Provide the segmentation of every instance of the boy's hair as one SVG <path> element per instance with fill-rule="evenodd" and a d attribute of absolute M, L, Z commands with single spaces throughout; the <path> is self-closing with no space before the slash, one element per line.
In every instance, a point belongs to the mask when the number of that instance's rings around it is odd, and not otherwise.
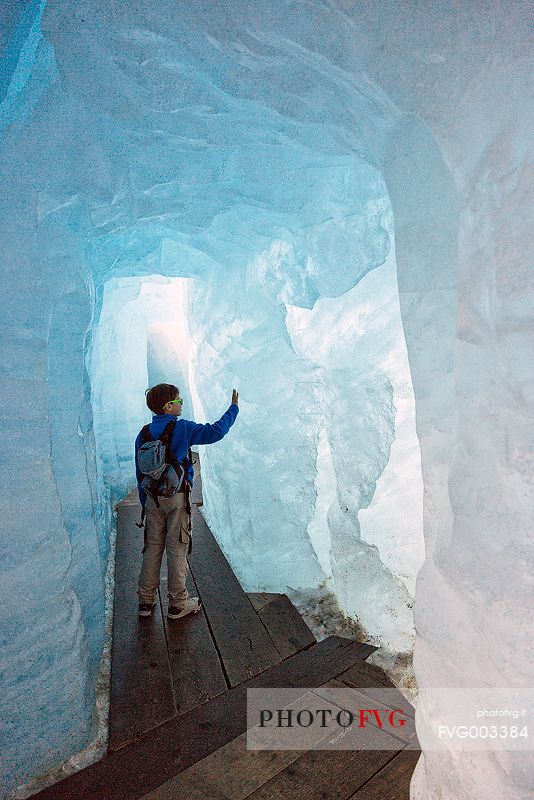
<path fill-rule="evenodd" d="M 179 390 L 176 386 L 169 384 L 162 383 L 146 390 L 146 402 L 149 409 L 155 414 L 164 414 L 163 410 L 166 403 L 175 399 L 177 394 L 179 394 Z"/>

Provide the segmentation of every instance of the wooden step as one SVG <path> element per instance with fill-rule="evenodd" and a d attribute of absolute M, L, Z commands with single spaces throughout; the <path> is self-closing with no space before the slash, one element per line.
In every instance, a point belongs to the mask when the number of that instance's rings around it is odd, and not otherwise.
<path fill-rule="evenodd" d="M 314 750 L 304 752 L 292 763 L 255 791 L 245 797 L 249 800 L 325 800 L 348 800 L 370 779 L 394 757 L 396 751 L 383 749 L 371 750 L 340 750 L 336 751 Z M 373 800 L 390 800 L 385 794 L 375 794 Z M 386 739 L 388 734 L 381 732 L 381 738 Z M 408 800 L 407 794 L 403 800 Z"/>
<path fill-rule="evenodd" d="M 298 611 L 286 595 L 281 595 L 276 599 L 266 604 L 257 612 L 282 657 L 287 658 L 300 650 L 310 646 L 317 641 Z"/>
<path fill-rule="evenodd" d="M 166 722 L 140 739 L 39 793 L 34 797 L 46 800 L 136 800 L 242 734 L 246 731 L 247 687 L 307 687 L 320 686 L 360 661 L 361 653 L 356 643 L 333 635 L 292 656 L 186 714 Z"/>
<path fill-rule="evenodd" d="M 288 596 L 280 593 L 256 592 L 248 592 L 248 596 L 260 617 L 265 622 L 269 615 L 269 611 L 262 613 L 265 607 L 282 599 Z M 362 661 L 374 652 L 377 648 L 376 646 L 361 642 Z M 296 608 L 293 606 L 296 613 L 299 613 L 300 619 L 304 620 Z M 309 630 L 308 626 L 305 627 Z"/>

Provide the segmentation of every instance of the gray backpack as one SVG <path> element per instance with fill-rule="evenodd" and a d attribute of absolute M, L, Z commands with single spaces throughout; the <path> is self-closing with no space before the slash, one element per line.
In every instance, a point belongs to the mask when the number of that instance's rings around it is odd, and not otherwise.
<path fill-rule="evenodd" d="M 149 425 L 144 426 L 141 432 L 141 442 L 137 455 L 138 467 L 143 476 L 141 486 L 146 494 L 153 497 L 156 507 L 160 507 L 158 496 L 170 497 L 180 491 L 184 491 L 184 484 L 187 480 L 188 457 L 181 463 L 172 455 L 172 436 L 177 420 L 171 420 L 166 426 L 159 438 L 154 440 L 149 432 Z"/>

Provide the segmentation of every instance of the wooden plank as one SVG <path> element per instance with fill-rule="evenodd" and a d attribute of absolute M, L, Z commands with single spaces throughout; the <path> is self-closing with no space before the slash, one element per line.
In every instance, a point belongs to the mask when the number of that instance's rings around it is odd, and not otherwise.
<path fill-rule="evenodd" d="M 337 679 L 332 679 L 319 688 L 315 689 L 314 692 L 340 708 L 347 709 L 361 708 L 366 709 L 376 709 L 379 713 L 382 720 L 386 719 L 386 715 L 394 709 L 400 709 L 398 698 L 403 698 L 400 692 L 396 692 L 389 702 L 382 702 L 369 694 L 365 694 L 354 687 L 348 686 Z M 410 715 L 404 714 L 404 724 L 391 729 L 388 724 L 387 732 L 399 740 L 399 749 L 409 744 L 418 747 L 414 720 Z M 378 721 L 373 715 L 368 715 L 368 723 L 376 727 L 380 725 Z M 340 690 L 335 693 L 323 690 L 333 689 Z M 399 714 L 395 716 L 396 722 L 400 718 Z M 390 699 L 382 696 L 382 701 Z M 395 698 L 396 702 L 390 702 Z"/>
<path fill-rule="evenodd" d="M 412 705 L 401 693 L 389 679 L 382 669 L 374 665 L 363 662 L 354 665 L 339 676 L 339 680 L 349 686 L 366 688 L 370 695 L 379 699 L 384 696 L 378 691 L 372 691 L 375 689 L 386 688 L 397 689 L 398 694 L 397 698 L 398 708 L 402 709 L 405 714 L 415 719 L 415 709 Z"/>
<path fill-rule="evenodd" d="M 163 616 L 167 641 L 169 662 L 173 685 L 177 715 L 186 713 L 195 707 L 210 700 L 228 688 L 218 651 L 212 638 L 203 609 L 182 619 L 168 621 L 166 614 L 168 605 L 167 596 L 167 575 L 166 556 L 162 564 L 160 590 Z M 198 596 L 197 587 L 190 573 L 185 584 L 190 596 Z"/>
<path fill-rule="evenodd" d="M 416 750 L 406 749 L 395 755 L 394 759 L 389 762 L 369 781 L 352 795 L 349 800 L 389 800 L 409 800 L 410 794 L 410 781 L 416 765 L 421 753 Z"/>
<path fill-rule="evenodd" d="M 136 800 L 246 731 L 246 687 L 309 687 L 318 686 L 344 671 L 360 657 L 354 642 L 335 636 L 331 636 L 285 660 L 246 682 L 218 696 L 208 703 L 199 706 L 183 716 L 172 719 L 142 738 L 35 795 L 41 800 Z"/>
<path fill-rule="evenodd" d="M 137 582 L 142 558 L 143 530 L 136 527 L 141 507 L 138 501 L 137 492 L 133 492 L 117 506 L 117 532 L 115 566 L 115 582 L 113 624 L 113 640 L 111 658 L 111 683 L 109 721 L 109 750 L 115 750 L 173 716 L 176 712 L 163 623 L 158 603 L 151 618 L 139 618 L 138 609 Z"/>
<path fill-rule="evenodd" d="M 226 797 L 235 800 L 241 800 L 288 765 L 294 762 L 301 754 L 299 750 L 292 751 L 246 750 L 247 735 L 243 734 L 205 758 L 198 762 L 177 776 L 151 792 L 143 795 L 142 800 L 173 800 L 180 798 L 191 800 L 221 800 Z"/>
<path fill-rule="evenodd" d="M 357 664 L 346 670 L 339 679 L 350 685 L 368 687 L 381 687 L 390 688 L 394 686 L 383 670 L 375 665 L 366 663 L 364 664 Z"/>
<path fill-rule="evenodd" d="M 260 617 L 282 657 L 286 658 L 316 642 L 315 638 L 298 611 L 286 595 L 282 595 L 278 598 L 267 604 L 258 612 Z"/>
<path fill-rule="evenodd" d="M 248 733 L 244 733 L 196 763 L 156 789 L 143 796 L 142 800 L 175 800 L 175 798 L 187 798 L 187 800 L 220 800 L 225 797 L 234 800 L 242 800 L 301 756 L 302 749 L 272 751 L 272 749 L 260 750 L 247 749 Z M 310 691 L 299 692 L 300 696 L 292 705 L 295 712 L 301 708 L 308 708 Z M 318 744 L 332 736 L 333 724 L 318 731 L 314 741 Z M 335 706 L 321 699 L 321 706 L 330 709 L 334 716 L 337 710 Z M 300 729 L 300 742 L 303 736 L 310 740 L 309 731 Z M 295 736 L 299 738 L 299 731 L 295 731 Z"/>
<path fill-rule="evenodd" d="M 260 611 L 263 607 L 269 603 L 274 601 L 284 596 L 279 593 L 270 593 L 264 592 L 252 593 L 247 593 L 250 600 L 256 611 Z"/>
<path fill-rule="evenodd" d="M 363 661 L 367 658 L 374 652 L 378 649 L 377 647 L 368 643 L 364 642 L 357 642 L 360 646 L 361 657 L 361 661 Z"/>
<path fill-rule="evenodd" d="M 193 507 L 193 541 L 189 564 L 202 601 L 204 610 L 230 686 L 234 686 L 254 676 L 281 660 L 281 656 L 227 561 L 213 535 L 198 510 Z"/>
<path fill-rule="evenodd" d="M 143 529 L 138 528 L 136 524 L 140 519 L 141 506 L 138 501 L 136 504 L 130 503 L 122 503 L 117 506 L 117 529 L 115 559 L 115 586 L 125 581 L 137 584 L 142 562 L 142 551 L 144 539 Z"/>
<path fill-rule="evenodd" d="M 156 603 L 152 616 L 147 618 L 140 618 L 138 614 L 138 599 L 135 585 L 125 581 L 115 586 L 111 664 L 111 685 L 109 719 L 109 738 L 108 747 L 110 751 L 119 748 L 172 717 L 176 712 L 164 630 L 159 603 Z"/>
<path fill-rule="evenodd" d="M 375 749 L 373 750 L 343 750 L 333 751 L 317 750 L 307 751 L 291 765 L 250 795 L 247 800 L 318 800 L 346 800 L 350 797 L 393 758 L 395 751 Z M 376 794 L 373 800 L 386 800 L 386 795 Z M 387 737 L 387 733 L 379 732 L 381 737 Z"/>
<path fill-rule="evenodd" d="M 356 781 L 351 757 L 346 764 L 346 755 L 334 759 L 329 755 L 324 759 L 317 759 L 321 768 L 326 765 L 353 769 L 351 779 L 340 781 L 340 776 L 334 775 L 333 782 L 322 780 L 317 788 L 317 775 L 306 760 L 301 761 L 303 750 L 247 750 L 247 733 L 243 734 L 196 763 L 159 787 L 143 796 L 142 800 L 174 800 L 181 797 L 190 800 L 243 800 L 250 797 L 293 797 L 292 784 L 295 773 L 303 776 L 303 797 L 346 797 L 372 775 L 404 745 L 387 732 L 381 731 L 375 726 L 371 734 L 375 751 L 391 749 L 377 757 L 369 757 L 365 751 L 357 761 Z M 318 739 L 313 749 L 327 745 L 336 732 L 335 724 L 321 733 L 322 741 Z M 310 708 L 307 692 L 302 700 L 292 704 L 294 709 L 301 707 Z M 330 701 L 321 701 L 321 708 L 329 708 L 335 715 L 337 707 Z M 329 688 L 336 681 L 330 681 L 314 691 L 321 696 L 322 689 Z M 288 766 L 294 764 L 293 768 L 284 775 L 280 775 Z M 356 692 L 339 683 L 346 693 Z M 362 761 L 366 766 L 368 771 L 362 771 Z M 276 775 L 280 776 L 279 781 L 271 781 Z M 264 787 L 264 791 L 256 792 L 260 787 Z M 325 794 L 325 782 L 329 791 Z"/>

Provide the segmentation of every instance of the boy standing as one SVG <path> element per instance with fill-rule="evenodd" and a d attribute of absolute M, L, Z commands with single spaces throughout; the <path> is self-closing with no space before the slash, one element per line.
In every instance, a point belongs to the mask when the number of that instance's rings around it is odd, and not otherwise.
<path fill-rule="evenodd" d="M 187 556 L 190 538 L 188 509 L 186 503 L 185 479 L 192 485 L 194 477 L 193 467 L 190 463 L 180 491 L 169 497 L 158 496 L 159 508 L 155 504 L 153 497 L 146 494 L 141 485 L 143 476 L 139 470 L 137 455 L 141 444 L 141 432 L 135 440 L 135 459 L 139 498 L 146 514 L 146 541 L 138 586 L 139 616 L 151 616 L 160 579 L 160 570 L 163 551 L 167 549 L 168 575 L 168 618 L 177 619 L 199 610 L 199 597 L 189 597 L 185 585 L 188 572 Z M 188 420 L 180 419 L 183 401 L 176 386 L 168 384 L 159 384 L 146 391 L 146 402 L 153 415 L 149 430 L 153 439 L 159 438 L 167 424 L 173 420 L 177 420 L 170 444 L 173 456 L 180 461 L 184 459 L 192 445 L 210 444 L 221 440 L 228 432 L 239 412 L 237 390 L 233 390 L 231 404 L 223 416 L 213 424 L 201 424 Z"/>

